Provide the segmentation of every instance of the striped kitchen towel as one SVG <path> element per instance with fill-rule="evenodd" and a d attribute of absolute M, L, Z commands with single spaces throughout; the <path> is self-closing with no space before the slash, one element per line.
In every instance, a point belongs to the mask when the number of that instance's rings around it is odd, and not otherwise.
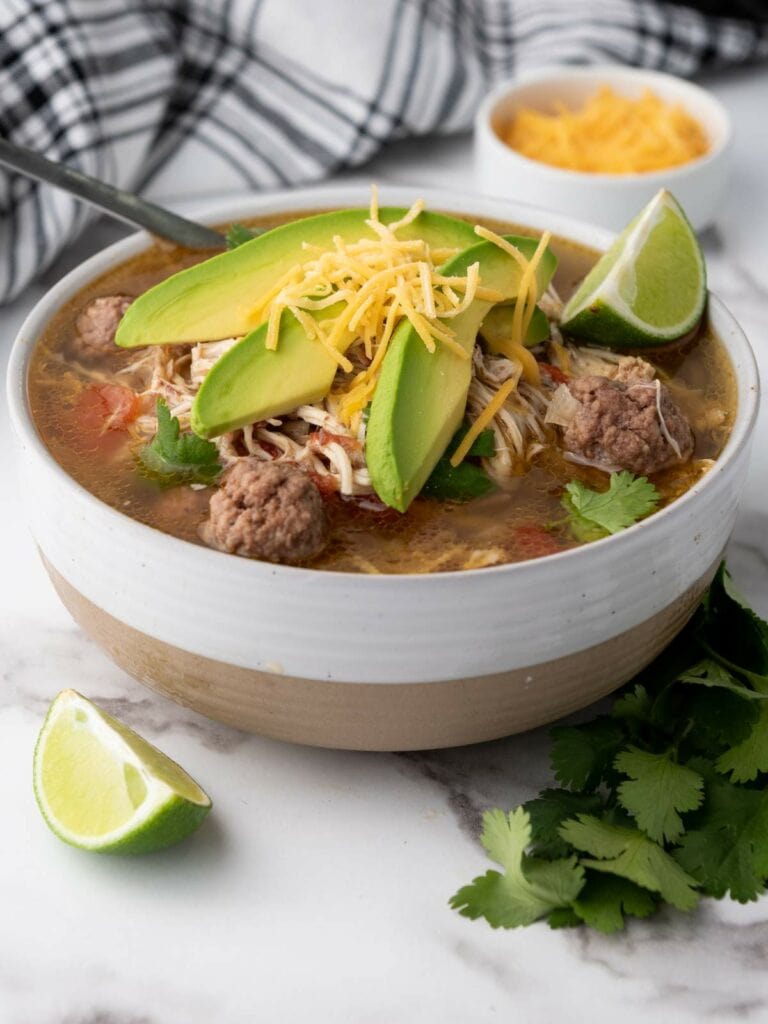
<path fill-rule="evenodd" d="M 751 61 L 768 55 L 768 18 L 761 20 L 759 0 L 698 5 L 731 14 L 704 14 L 690 7 L 646 0 L 343 0 L 3 0 L 0 4 L 0 134 L 112 183 L 164 200 L 211 191 L 267 189 L 316 180 L 363 163 L 387 142 L 409 136 L 466 129 L 484 92 L 495 82 L 519 70 L 557 62 L 614 62 L 641 65 L 690 76 L 704 67 Z M 63 193 L 0 171 L 0 302 L 16 294 L 83 230 L 93 213 Z"/>

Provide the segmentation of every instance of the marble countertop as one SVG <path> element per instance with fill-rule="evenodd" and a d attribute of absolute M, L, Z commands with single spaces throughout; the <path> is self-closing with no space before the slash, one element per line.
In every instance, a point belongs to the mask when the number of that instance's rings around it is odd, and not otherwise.
<path fill-rule="evenodd" d="M 641 1023 L 768 1020 L 768 898 L 751 905 L 706 901 L 691 915 L 668 913 L 609 938 L 582 930 L 552 932 L 544 925 L 504 933 L 462 918 L 446 907 L 450 894 L 488 866 L 476 838 L 481 810 L 488 806 L 513 807 L 550 781 L 545 730 L 474 748 L 405 755 L 359 754 L 299 748 L 229 730 L 154 695 L 120 671 L 74 626 L 50 587 L 25 526 L 15 488 L 5 407 L 0 407 L 0 792 L 0 1024 L 237 1024 L 257 1021 L 332 1024 L 473 1024 L 508 1019 L 534 1024 L 562 1021 Z M 66 847 L 47 832 L 31 794 L 31 757 L 37 732 L 52 696 L 72 685 L 130 724 L 188 768 L 215 798 L 215 811 L 194 839 L 171 851 L 139 859 L 104 859 Z M 768 191 L 764 180 L 768 149 L 768 68 L 711 79 L 709 84 L 731 110 L 737 130 L 734 179 L 719 223 L 704 236 L 712 285 L 741 322 L 756 347 L 764 385 L 768 388 Z M 750 479 L 728 558 L 739 585 L 765 617 L 768 609 L 768 409 L 762 410 Z M 469 137 L 397 144 L 365 171 L 379 180 L 472 187 Z M 71 265 L 116 236 L 118 229 L 100 224 L 16 303 L 0 311 L 0 365 L 4 366 L 14 331 L 36 298 Z"/>

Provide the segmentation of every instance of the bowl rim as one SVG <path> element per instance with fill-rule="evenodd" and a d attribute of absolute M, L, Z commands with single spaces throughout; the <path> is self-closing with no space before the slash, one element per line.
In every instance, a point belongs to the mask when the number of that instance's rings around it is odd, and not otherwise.
<path fill-rule="evenodd" d="M 549 66 L 523 72 L 498 84 L 482 101 L 475 118 L 475 130 L 483 133 L 485 140 L 495 150 L 494 157 L 517 164 L 528 171 L 540 173 L 546 178 L 563 183 L 587 185 L 592 183 L 618 189 L 625 185 L 642 185 L 674 188 L 674 183 L 720 160 L 730 147 L 733 135 L 731 119 L 723 103 L 709 91 L 693 82 L 663 71 L 606 64 L 583 66 Z M 600 79 L 600 84 L 611 84 L 626 81 L 673 84 L 682 96 L 695 96 L 709 107 L 712 119 L 702 125 L 707 130 L 716 121 L 721 136 L 706 153 L 678 166 L 654 171 L 621 173 L 580 171 L 563 168 L 527 157 L 504 142 L 493 127 L 493 117 L 499 105 L 525 87 L 556 78 L 578 80 L 592 78 Z"/>
<path fill-rule="evenodd" d="M 653 534 L 684 518 L 691 502 L 711 486 L 750 440 L 759 409 L 760 383 L 755 355 L 741 327 L 721 300 L 709 292 L 708 302 L 731 331 L 732 337 L 723 343 L 733 364 L 740 363 L 747 379 L 737 382 L 738 397 L 736 415 L 726 445 L 712 468 L 672 503 L 619 533 L 574 548 L 528 560 L 481 568 L 432 573 L 367 574 L 286 565 L 239 557 L 179 538 L 139 521 L 101 500 L 71 476 L 55 459 L 38 432 L 30 410 L 26 383 L 29 364 L 42 328 L 63 304 L 89 282 L 153 244 L 150 234 L 140 231 L 107 247 L 73 268 L 37 301 L 18 330 L 9 357 L 6 386 L 10 420 L 17 438 L 36 455 L 67 493 L 123 532 L 140 542 L 169 544 L 197 561 L 228 559 L 233 572 L 248 573 L 254 582 L 281 575 L 296 582 L 333 577 L 353 586 L 357 582 L 395 589 L 408 585 L 431 586 L 434 579 L 463 579 L 502 574 L 527 575 L 535 565 L 545 567 L 586 559 L 592 549 L 630 543 L 642 533 L 651 534 L 646 542 L 653 543 Z M 607 247 L 616 235 L 608 230 L 540 206 L 449 190 L 395 185 L 380 188 L 380 205 L 406 205 L 423 196 L 429 208 L 460 214 L 468 209 L 480 216 L 495 217 L 534 230 L 548 230 L 590 248 Z M 354 205 L 366 206 L 370 188 L 353 184 L 309 187 L 229 200 L 212 206 L 201 204 L 201 219 L 210 224 L 284 212 L 323 211 Z M 549 226 L 541 229 L 532 226 L 540 216 Z"/>

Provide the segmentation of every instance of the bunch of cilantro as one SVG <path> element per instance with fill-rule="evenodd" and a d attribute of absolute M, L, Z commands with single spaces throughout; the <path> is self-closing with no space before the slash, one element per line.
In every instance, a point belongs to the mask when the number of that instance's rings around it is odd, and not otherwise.
<path fill-rule="evenodd" d="M 494 927 L 517 927 L 545 918 L 553 928 L 585 924 L 607 934 L 622 929 L 628 916 L 647 918 L 665 904 L 690 912 L 704 896 L 748 902 L 757 898 L 768 883 L 768 627 L 735 591 L 725 567 L 721 566 L 695 617 L 667 650 L 619 693 L 609 712 L 582 725 L 553 727 L 551 761 L 560 788 L 547 789 L 509 814 L 497 809 L 485 812 L 481 843 L 504 872 L 491 870 L 458 891 L 449 902 L 462 914 L 473 919 L 483 917 Z"/>

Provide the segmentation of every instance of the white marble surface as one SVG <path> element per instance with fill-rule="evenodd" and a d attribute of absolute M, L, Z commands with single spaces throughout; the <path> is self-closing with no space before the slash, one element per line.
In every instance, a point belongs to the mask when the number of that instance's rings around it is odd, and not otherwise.
<path fill-rule="evenodd" d="M 224 729 L 153 695 L 118 670 L 73 625 L 49 586 L 22 520 L 10 460 L 8 422 L 0 405 L 0 836 L 0 1024 L 236 1024 L 259 1021 L 331 1024 L 462 1024 L 511 1019 L 532 1024 L 555 1022 L 723 1022 L 768 1020 L 768 899 L 752 905 L 706 902 L 692 915 L 670 913 L 610 939 L 583 931 L 552 932 L 543 925 L 512 932 L 494 932 L 482 922 L 468 922 L 445 904 L 456 888 L 487 867 L 476 839 L 480 811 L 491 804 L 512 807 L 550 780 L 544 731 L 476 748 L 415 755 L 364 755 L 297 748 Z M 30 766 L 34 741 L 50 698 L 64 686 L 74 686 L 126 720 L 190 769 L 213 795 L 216 809 L 198 835 L 176 850 L 135 860 L 103 859 L 65 847 L 47 831 L 33 803 Z M 737 128 L 737 157 L 733 183 L 719 226 L 706 236 L 711 282 L 751 336 L 768 387 L 768 192 L 763 181 L 768 158 L 768 68 L 712 79 L 711 86 L 730 108 Z M 768 616 L 768 412 L 762 411 L 749 487 L 728 557 L 740 586 Z M 398 144 L 378 159 L 370 170 L 378 179 L 471 186 L 469 138 Z M 14 330 L 43 287 L 37 285 L 0 314 L 0 364 L 4 364 Z M 116 233 L 104 225 L 66 255 L 46 278 L 49 282 Z"/>

